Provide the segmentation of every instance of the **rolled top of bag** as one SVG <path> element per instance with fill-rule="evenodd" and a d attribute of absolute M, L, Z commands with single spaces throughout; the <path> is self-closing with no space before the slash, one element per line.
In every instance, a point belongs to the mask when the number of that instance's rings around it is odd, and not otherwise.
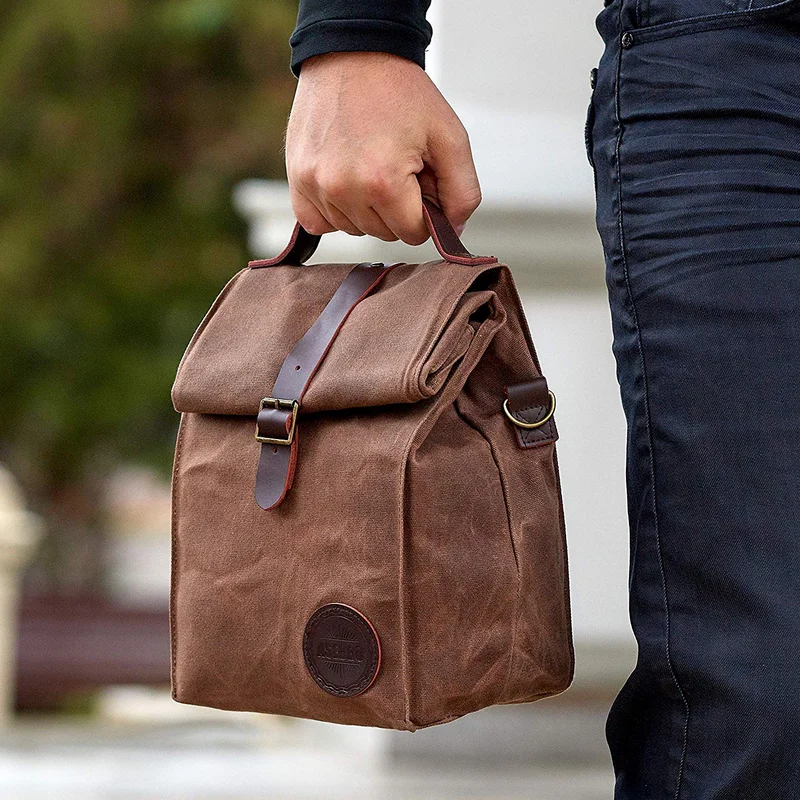
<path fill-rule="evenodd" d="M 364 299 L 354 309 L 330 347 L 302 402 L 304 413 L 417 402 L 437 394 L 476 336 L 487 336 L 505 322 L 505 312 L 492 290 L 474 288 L 475 270 L 441 271 L 439 261 L 418 265 L 396 265 L 386 276 L 377 291 Z M 175 409 L 182 412 L 256 416 L 262 398 L 269 395 L 283 361 L 296 343 L 312 325 L 345 277 L 348 265 L 317 265 L 306 269 L 243 270 L 229 283 L 194 337 L 179 368 L 172 395 Z"/>

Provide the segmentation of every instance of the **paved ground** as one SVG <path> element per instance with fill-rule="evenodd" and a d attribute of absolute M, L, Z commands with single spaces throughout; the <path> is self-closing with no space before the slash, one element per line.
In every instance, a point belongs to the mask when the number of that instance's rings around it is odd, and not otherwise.
<path fill-rule="evenodd" d="M 556 765 L 528 768 L 520 765 L 472 764 L 462 759 L 440 758 L 397 760 L 387 755 L 381 739 L 331 726 L 309 727 L 262 723 L 238 719 L 233 722 L 202 721 L 178 724 L 70 724 L 28 720 L 0 737 L 0 797 L 9 800 L 313 800 L 547 800 L 610 800 L 612 780 L 607 770 L 600 767 L 567 768 Z"/>

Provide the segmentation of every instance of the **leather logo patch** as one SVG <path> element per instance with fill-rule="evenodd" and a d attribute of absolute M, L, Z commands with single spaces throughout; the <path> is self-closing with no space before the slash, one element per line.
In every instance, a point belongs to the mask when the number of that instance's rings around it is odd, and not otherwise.
<path fill-rule="evenodd" d="M 314 681 L 325 691 L 332 695 L 340 697 L 352 697 L 362 693 L 373 683 L 379 670 L 381 657 L 380 644 L 376 631 L 366 617 L 356 610 L 343 604 L 328 604 L 315 611 L 306 624 L 303 639 L 303 651 L 305 663 Z"/>

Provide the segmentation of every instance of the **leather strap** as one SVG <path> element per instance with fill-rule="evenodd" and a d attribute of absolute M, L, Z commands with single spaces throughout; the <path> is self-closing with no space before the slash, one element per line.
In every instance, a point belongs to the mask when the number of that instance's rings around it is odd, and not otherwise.
<path fill-rule="evenodd" d="M 497 263 L 496 256 L 474 256 L 464 246 L 455 230 L 440 207 L 428 197 L 422 197 L 423 216 L 433 242 L 443 259 L 451 262 L 469 266 Z M 248 266 L 255 268 L 275 266 L 287 264 L 294 265 L 301 265 L 311 258 L 319 245 L 321 236 L 309 233 L 297 222 L 287 248 L 274 258 L 251 261 Z"/>
<path fill-rule="evenodd" d="M 308 386 L 348 316 L 358 303 L 373 291 L 394 265 L 358 264 L 351 269 L 315 322 L 293 348 L 283 363 L 272 390 L 272 398 L 280 403 L 262 402 L 257 419 L 257 436 L 284 441 L 262 443 L 255 487 L 256 502 L 263 510 L 270 510 L 280 504 L 291 487 L 296 466 L 300 425 L 296 425 L 297 414 Z"/>
<path fill-rule="evenodd" d="M 552 411 L 552 399 L 550 395 L 546 378 L 538 377 L 531 381 L 506 387 L 506 393 L 508 400 L 508 408 L 512 416 L 522 422 L 529 424 L 536 423 L 545 418 Z M 555 424 L 555 419 L 553 415 L 540 427 L 530 429 L 514 426 L 519 446 L 524 449 L 528 449 L 552 443 L 558 439 L 558 433 Z"/>

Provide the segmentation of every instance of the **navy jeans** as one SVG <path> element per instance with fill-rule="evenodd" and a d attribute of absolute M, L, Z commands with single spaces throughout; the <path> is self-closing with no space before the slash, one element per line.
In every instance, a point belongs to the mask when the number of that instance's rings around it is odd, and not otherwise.
<path fill-rule="evenodd" d="M 599 68 L 586 132 L 596 178 L 598 227 L 604 244 L 619 382 L 629 430 L 627 473 L 631 530 L 630 612 L 639 647 L 638 664 L 612 708 L 607 729 L 617 777 L 616 800 L 798 800 L 800 796 L 800 0 L 608 0 L 597 22 L 607 47 Z"/>

